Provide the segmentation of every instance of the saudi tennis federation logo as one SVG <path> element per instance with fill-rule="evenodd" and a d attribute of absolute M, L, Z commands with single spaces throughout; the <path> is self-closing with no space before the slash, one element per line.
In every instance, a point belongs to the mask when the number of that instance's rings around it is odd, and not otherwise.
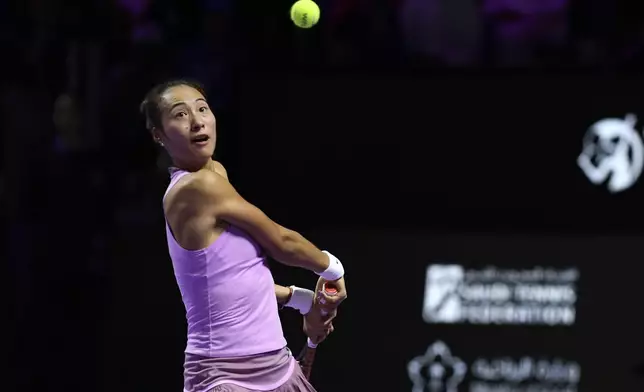
<path fill-rule="evenodd" d="M 416 357 L 409 362 L 408 367 L 408 373 L 413 385 L 412 392 L 457 392 L 459 385 L 463 380 L 467 371 L 467 365 L 459 358 L 452 355 L 451 351 L 447 345 L 441 341 L 437 341 L 429 347 L 423 356 Z"/>
<path fill-rule="evenodd" d="M 459 265 L 431 265 L 427 268 L 426 279 L 426 288 L 423 309 L 423 319 L 429 323 L 456 323 L 461 321 L 463 317 L 461 298 L 459 294 L 459 289 L 463 282 L 465 273 L 463 267 Z"/>

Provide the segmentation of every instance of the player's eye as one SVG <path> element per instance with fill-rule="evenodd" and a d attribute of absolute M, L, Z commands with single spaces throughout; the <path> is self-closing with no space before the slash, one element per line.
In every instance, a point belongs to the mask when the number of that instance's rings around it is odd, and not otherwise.
<path fill-rule="evenodd" d="M 175 112 L 175 117 L 177 118 L 181 118 L 183 116 L 187 115 L 187 113 L 183 111 L 181 111 L 176 113 Z"/>

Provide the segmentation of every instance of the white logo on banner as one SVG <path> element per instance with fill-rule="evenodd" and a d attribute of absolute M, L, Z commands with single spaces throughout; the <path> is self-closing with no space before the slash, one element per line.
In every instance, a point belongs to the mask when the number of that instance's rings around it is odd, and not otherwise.
<path fill-rule="evenodd" d="M 458 392 L 458 385 L 462 382 L 467 371 L 467 367 L 463 361 L 456 357 L 452 356 L 450 349 L 442 341 L 437 341 L 433 345 L 429 346 L 424 356 L 417 357 L 408 363 L 408 374 L 413 383 L 412 392 L 424 392 L 428 390 L 432 392 Z"/>
<path fill-rule="evenodd" d="M 577 160 L 579 166 L 591 182 L 596 185 L 607 183 L 608 190 L 613 193 L 621 192 L 631 187 L 640 177 L 644 164 L 644 144 L 641 137 L 635 127 L 637 120 L 634 115 L 627 115 L 625 119 L 611 118 L 601 120 L 592 125 L 583 139 L 583 149 Z"/>
<path fill-rule="evenodd" d="M 423 306 L 423 319 L 428 323 L 456 324 L 461 323 L 484 324 L 533 325 L 573 325 L 576 318 L 577 283 L 579 274 L 576 269 L 558 270 L 538 267 L 526 270 L 510 270 L 491 267 L 479 270 L 467 269 L 460 265 L 430 265 L 427 269 L 424 301 Z"/>
<path fill-rule="evenodd" d="M 557 358 L 553 359 L 536 358 L 525 356 L 517 360 L 508 357 L 492 358 L 479 357 L 473 360 L 470 366 L 469 376 L 466 383 L 465 378 L 468 374 L 468 365 L 459 358 L 455 357 L 445 342 L 438 341 L 429 346 L 425 354 L 411 360 L 408 365 L 408 374 L 413 385 L 412 392 L 459 392 L 459 385 L 463 384 L 469 392 L 576 392 L 581 378 L 581 366 L 576 361 L 569 361 Z"/>

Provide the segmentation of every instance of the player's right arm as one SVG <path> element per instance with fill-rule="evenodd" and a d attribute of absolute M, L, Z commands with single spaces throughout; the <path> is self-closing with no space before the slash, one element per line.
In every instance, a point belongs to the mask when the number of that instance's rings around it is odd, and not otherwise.
<path fill-rule="evenodd" d="M 182 197 L 190 203 L 202 213 L 209 215 L 215 219 L 227 222 L 245 231 L 256 240 L 269 255 L 279 262 L 291 266 L 301 267 L 320 274 L 329 268 L 330 258 L 313 244 L 295 231 L 284 228 L 273 221 L 258 208 L 242 198 L 230 183 L 222 176 L 206 169 L 192 174 L 181 190 Z"/>

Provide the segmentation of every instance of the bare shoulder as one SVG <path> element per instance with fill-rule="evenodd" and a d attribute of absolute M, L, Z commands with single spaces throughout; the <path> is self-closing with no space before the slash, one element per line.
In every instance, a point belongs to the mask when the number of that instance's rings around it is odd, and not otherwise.
<path fill-rule="evenodd" d="M 182 231 L 181 227 L 192 227 L 192 231 L 199 226 L 199 232 L 206 233 L 216 226 L 218 211 L 221 207 L 226 205 L 226 201 L 229 197 L 231 187 L 227 180 L 213 171 L 202 170 L 184 176 L 171 190 L 166 197 L 163 206 L 166 218 L 180 244 L 187 249 L 201 249 L 208 240 L 192 242 L 200 236 L 184 237 L 186 233 Z"/>
<path fill-rule="evenodd" d="M 204 248 L 213 241 L 218 230 L 217 209 L 225 198 L 220 195 L 222 190 L 225 195 L 227 181 L 215 172 L 204 170 L 186 175 L 180 179 L 166 197 L 164 201 L 164 209 L 167 221 L 178 243 L 184 248 L 194 250 Z"/>
<path fill-rule="evenodd" d="M 219 195 L 227 190 L 230 186 L 227 180 L 220 174 L 209 170 L 202 170 L 190 174 L 186 180 L 180 184 L 177 184 L 177 196 L 190 202 L 197 201 L 205 196 L 207 197 L 211 197 Z"/>
<path fill-rule="evenodd" d="M 208 171 L 202 170 L 187 175 L 180 179 L 168 193 L 164 200 L 164 209 L 167 214 L 171 210 L 179 209 L 183 211 L 190 210 L 189 206 L 196 207 L 202 203 L 204 199 L 213 189 L 218 188 L 223 179 L 215 173 Z"/>

